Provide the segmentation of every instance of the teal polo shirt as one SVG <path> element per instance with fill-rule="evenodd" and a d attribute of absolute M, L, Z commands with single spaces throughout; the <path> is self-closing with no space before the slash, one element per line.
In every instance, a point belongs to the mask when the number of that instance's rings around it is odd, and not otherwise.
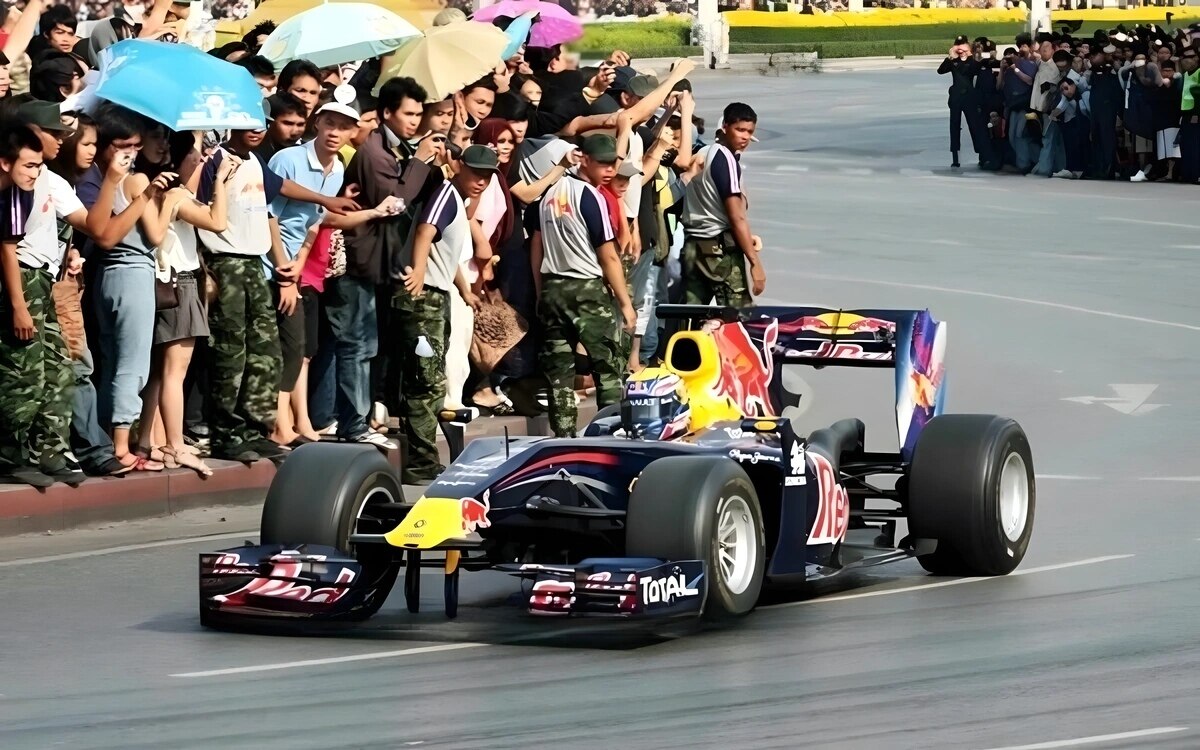
<path fill-rule="evenodd" d="M 344 168 L 340 160 L 335 156 L 331 169 L 327 174 L 318 159 L 314 140 L 304 144 L 283 149 L 274 154 L 269 163 L 270 170 L 283 178 L 289 179 L 313 191 L 329 197 L 337 196 L 342 188 L 344 177 Z M 325 210 L 316 204 L 289 199 L 280 194 L 270 204 L 271 214 L 277 218 L 285 254 L 290 259 L 296 259 L 308 230 L 322 219 Z M 263 258 L 268 278 L 273 276 L 273 264 L 268 256 Z"/>

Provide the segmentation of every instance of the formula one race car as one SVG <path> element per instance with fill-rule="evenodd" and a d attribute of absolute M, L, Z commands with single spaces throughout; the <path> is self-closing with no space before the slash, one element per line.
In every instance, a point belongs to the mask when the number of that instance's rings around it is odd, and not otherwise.
<path fill-rule="evenodd" d="M 744 310 L 663 304 L 657 314 L 680 328 L 669 340 L 663 368 L 650 368 L 628 379 L 621 402 L 600 410 L 580 438 L 482 438 L 472 441 L 414 503 L 405 500 L 396 471 L 376 448 L 351 444 L 313 444 L 300 447 L 283 464 L 271 486 L 262 512 L 261 544 L 200 555 L 200 611 L 203 624 L 222 627 L 276 620 L 361 620 L 377 612 L 403 568 L 408 609 L 417 612 L 421 567 L 442 568 L 446 614 L 456 616 L 460 570 L 498 569 L 528 581 L 526 605 L 531 614 L 628 617 L 690 615 L 721 621 L 753 610 L 764 586 L 811 581 L 852 569 L 916 557 L 926 570 L 943 575 L 1005 575 L 1019 566 L 1029 544 L 1035 507 L 1034 473 L 1029 443 L 1016 421 L 992 415 L 943 415 L 946 326 L 925 311 L 845 310 L 787 307 Z M 893 453 L 866 452 L 863 421 L 847 418 L 802 437 L 792 429 L 799 397 L 785 388 L 784 370 L 795 365 L 894 368 L 899 450 Z M 899 520 L 906 520 L 908 535 L 896 540 Z"/>

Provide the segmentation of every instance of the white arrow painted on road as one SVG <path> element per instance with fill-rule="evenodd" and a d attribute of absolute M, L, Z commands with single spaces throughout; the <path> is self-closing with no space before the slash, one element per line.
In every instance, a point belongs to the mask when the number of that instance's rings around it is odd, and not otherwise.
<path fill-rule="evenodd" d="M 1146 414 L 1159 408 L 1165 404 L 1152 404 L 1146 403 L 1158 386 L 1153 384 L 1109 384 L 1116 397 L 1083 396 L 1069 397 L 1061 400 L 1089 405 L 1102 404 L 1124 414 L 1137 416 Z"/>

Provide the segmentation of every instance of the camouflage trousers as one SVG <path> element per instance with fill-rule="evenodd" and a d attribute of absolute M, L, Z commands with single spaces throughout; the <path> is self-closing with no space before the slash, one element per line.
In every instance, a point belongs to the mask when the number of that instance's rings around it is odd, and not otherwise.
<path fill-rule="evenodd" d="M 69 443 L 74 378 L 71 360 L 61 332 L 51 294 L 53 278 L 46 270 L 33 270 L 22 267 L 20 271 L 26 301 L 35 329 L 32 341 L 18 341 L 13 334 L 13 311 L 6 292 L 0 305 L 0 473 L 19 467 L 38 466 L 51 471 L 63 468 Z"/>
<path fill-rule="evenodd" d="M 681 272 L 684 283 L 687 303 L 706 305 L 715 297 L 718 305 L 744 308 L 753 306 L 753 301 L 748 290 L 745 253 L 726 238 L 704 239 L 686 238 L 681 255 Z"/>
<path fill-rule="evenodd" d="M 543 330 L 540 364 L 550 386 L 549 419 L 554 434 L 559 437 L 574 437 L 577 433 L 578 412 L 574 394 L 575 358 L 576 345 L 582 344 L 586 351 L 596 388 L 597 407 L 603 407 L 620 399 L 621 377 L 625 364 L 620 358 L 620 344 L 612 297 L 601 278 L 580 279 L 546 275 L 544 279 L 538 311 Z"/>
<path fill-rule="evenodd" d="M 424 484 L 434 479 L 444 470 L 437 447 L 438 415 L 444 405 L 447 389 L 445 362 L 450 330 L 450 293 L 426 286 L 421 295 L 414 297 L 401 287 L 392 298 L 392 306 L 396 313 L 392 319 L 398 326 L 396 351 L 399 358 L 400 416 L 407 443 L 407 451 L 402 469 L 402 481 L 406 484 Z M 416 352 L 422 336 L 432 351 L 432 356 L 421 356 Z"/>
<path fill-rule="evenodd" d="M 282 362 L 278 327 L 270 288 L 264 273 L 261 258 L 256 256 L 211 255 L 207 262 L 218 287 L 218 297 L 209 310 L 210 339 L 211 443 L 214 454 L 234 454 L 245 443 L 265 438 L 273 427 L 276 416 L 278 387 Z"/>

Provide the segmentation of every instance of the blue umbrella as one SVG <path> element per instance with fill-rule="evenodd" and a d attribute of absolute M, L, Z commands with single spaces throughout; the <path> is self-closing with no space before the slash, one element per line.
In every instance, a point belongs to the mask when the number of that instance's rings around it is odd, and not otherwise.
<path fill-rule="evenodd" d="M 509 39 L 509 43 L 502 55 L 502 60 L 507 60 L 517 53 L 521 46 L 525 44 L 529 37 L 532 25 L 537 15 L 537 11 L 531 11 L 513 19 L 504 32 Z"/>
<path fill-rule="evenodd" d="M 189 45 L 132 39 L 119 42 L 101 52 L 100 73 L 96 96 L 140 113 L 177 131 L 213 129 L 265 129 L 261 90 L 248 70 L 211 56 Z"/>

